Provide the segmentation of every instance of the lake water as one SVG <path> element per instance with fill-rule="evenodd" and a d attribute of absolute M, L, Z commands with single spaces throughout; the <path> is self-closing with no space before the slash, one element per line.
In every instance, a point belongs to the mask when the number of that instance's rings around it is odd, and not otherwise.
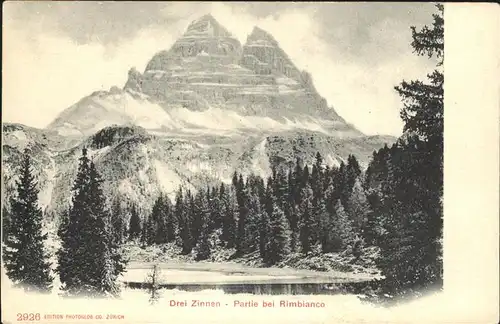
<path fill-rule="evenodd" d="M 380 285 L 380 281 L 373 279 L 362 274 L 358 275 L 350 273 L 321 273 L 317 272 L 291 269 L 232 267 L 223 267 L 219 264 L 191 265 L 163 265 L 157 274 L 158 280 L 158 287 L 169 290 L 175 290 L 194 292 L 208 290 L 221 291 L 225 294 L 283 295 L 324 295 L 347 294 L 370 294 Z M 147 275 L 151 273 L 151 267 L 130 267 L 122 280 L 127 287 L 137 289 L 148 289 L 151 285 Z"/>
<path fill-rule="evenodd" d="M 231 283 L 209 284 L 160 284 L 159 287 L 164 289 L 171 290 L 177 289 L 183 291 L 194 292 L 208 290 L 222 291 L 226 294 L 243 294 L 266 295 L 324 295 L 347 294 L 369 294 L 381 283 L 377 282 L 357 282 L 355 283 L 319 283 L 311 284 L 307 283 L 301 284 L 285 284 L 281 283 L 277 284 L 269 283 L 232 284 Z M 125 284 L 130 288 L 141 289 L 148 289 L 152 285 L 147 283 L 135 283 L 129 282 Z"/>

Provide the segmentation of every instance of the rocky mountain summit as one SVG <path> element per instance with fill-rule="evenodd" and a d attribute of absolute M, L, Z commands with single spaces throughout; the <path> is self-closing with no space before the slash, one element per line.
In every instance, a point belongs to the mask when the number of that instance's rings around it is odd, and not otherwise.
<path fill-rule="evenodd" d="M 270 175 L 272 168 L 288 165 L 298 158 L 306 164 L 312 164 L 316 153 L 321 152 L 327 165 L 339 165 L 350 154 L 356 155 L 362 165 L 367 165 L 373 151 L 395 140 L 389 136 L 366 136 L 343 120 L 315 90 L 310 74 L 298 69 L 272 36 L 256 26 L 243 45 L 210 15 L 205 15 L 190 24 L 184 34 L 170 48 L 153 56 L 142 73 L 134 69 L 130 69 L 127 81 L 123 88 L 114 87 L 107 91 L 94 92 L 61 112 L 57 118 L 43 130 L 17 124 L 3 124 L 3 163 L 2 176 L 5 196 L 10 194 L 15 178 L 15 169 L 21 153 L 26 147 L 31 152 L 39 182 L 41 203 L 47 212 L 57 215 L 71 202 L 71 189 L 82 148 L 87 147 L 105 181 L 104 189 L 108 197 L 116 196 L 139 203 L 142 209 L 148 210 L 159 192 L 165 192 L 171 196 L 180 185 L 191 190 L 222 181 L 229 183 L 234 170 L 246 174 Z"/>
<path fill-rule="evenodd" d="M 256 124 L 266 124 L 262 128 L 296 128 L 320 130 L 324 132 L 341 132 L 348 137 L 363 135 L 352 126 L 347 124 L 327 103 L 317 92 L 308 73 L 297 68 L 272 36 L 256 26 L 243 45 L 210 15 L 205 15 L 189 25 L 184 35 L 175 42 L 169 50 L 161 51 L 153 56 L 142 74 L 133 67 L 128 74 L 128 79 L 123 89 L 113 88 L 108 92 L 97 92 L 83 99 L 63 112 L 49 127 L 65 134 L 71 133 L 88 135 L 103 127 L 112 124 L 134 123 L 149 129 L 183 129 L 201 126 L 193 119 L 223 119 L 228 113 L 238 119 L 229 127 L 233 129 L 252 128 Z"/>

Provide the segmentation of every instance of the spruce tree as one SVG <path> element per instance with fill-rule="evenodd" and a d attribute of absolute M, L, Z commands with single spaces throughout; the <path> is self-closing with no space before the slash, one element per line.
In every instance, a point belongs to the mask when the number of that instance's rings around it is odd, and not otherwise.
<path fill-rule="evenodd" d="M 218 188 L 213 188 L 210 195 L 208 197 L 208 205 L 210 213 L 210 221 L 209 226 L 211 230 L 217 229 L 218 228 L 222 228 L 223 220 L 223 208 L 221 200 L 219 195 Z"/>
<path fill-rule="evenodd" d="M 144 246 L 149 246 L 154 244 L 155 242 L 155 238 L 157 234 L 157 225 L 152 215 L 150 215 L 144 220 L 144 224 L 141 235 L 141 244 Z"/>
<path fill-rule="evenodd" d="M 125 268 L 125 261 L 123 257 L 120 253 L 118 244 L 114 240 L 111 219 L 111 215 L 106 207 L 106 203 L 102 187 L 103 180 L 96 167 L 93 161 L 91 161 L 89 176 L 90 184 L 89 201 L 92 207 L 90 221 L 85 228 L 90 234 L 90 240 L 91 244 L 88 247 L 89 251 L 94 257 L 93 261 L 95 265 L 93 276 L 94 281 L 96 284 L 97 295 L 112 296 L 116 296 L 119 292 L 119 287 L 117 281 L 120 274 L 124 272 Z"/>
<path fill-rule="evenodd" d="M 349 216 L 352 221 L 355 228 L 359 234 L 364 227 L 369 213 L 369 206 L 365 191 L 359 178 L 357 178 L 354 184 L 349 198 L 347 204 L 347 209 Z"/>
<path fill-rule="evenodd" d="M 341 174 L 342 178 L 340 190 L 340 198 L 343 205 L 346 206 L 348 205 L 348 201 L 357 178 L 361 175 L 361 169 L 359 163 L 354 155 L 349 155 L 348 160 L 348 164 L 342 169 L 341 165 Z"/>
<path fill-rule="evenodd" d="M 149 226 L 154 229 L 154 233 L 151 233 L 151 238 L 155 244 L 160 244 L 170 242 L 174 239 L 174 227 L 172 216 L 172 208 L 169 199 L 162 192 L 154 202 L 151 214 L 151 220 L 154 224 Z"/>
<path fill-rule="evenodd" d="M 205 260 L 209 258 L 211 254 L 210 231 L 209 225 L 209 221 L 207 217 L 204 217 L 203 222 L 200 233 L 200 236 L 197 243 L 196 250 L 196 260 L 200 261 L 201 260 Z"/>
<path fill-rule="evenodd" d="M 319 201 L 322 197 L 323 193 L 322 187 L 323 179 L 323 171 L 322 164 L 323 160 L 321 155 L 318 151 L 315 158 L 315 162 L 312 169 L 311 178 L 311 188 L 313 191 L 315 201 Z"/>
<path fill-rule="evenodd" d="M 111 218 L 113 235 L 114 239 L 117 244 L 122 244 L 125 238 L 125 229 L 124 212 L 118 199 L 114 199 L 112 205 L 112 212 L 111 210 L 112 220 Z"/>
<path fill-rule="evenodd" d="M 267 248 L 266 255 L 265 263 L 269 265 L 275 264 L 283 260 L 285 256 L 290 253 L 290 232 L 289 225 L 284 213 L 277 204 L 273 203 L 273 211 L 270 217 L 270 228 Z"/>
<path fill-rule="evenodd" d="M 416 54 L 435 58 L 437 62 L 435 70 L 427 76 L 427 81 L 404 81 L 395 88 L 401 97 L 403 104 L 400 114 L 404 124 L 404 135 L 386 152 L 379 152 L 385 155 L 387 169 L 385 178 L 381 184 L 380 210 L 383 215 L 379 217 L 384 231 L 384 238 L 380 240 L 381 256 L 379 264 L 385 277 L 385 287 L 389 292 L 404 294 L 425 289 L 434 286 L 442 287 L 442 236 L 443 222 L 442 218 L 443 172 L 443 126 L 444 74 L 442 68 L 444 57 L 444 32 L 443 5 L 437 4 L 438 13 L 434 14 L 432 26 L 424 26 L 421 30 L 411 27 L 412 45 Z"/>
<path fill-rule="evenodd" d="M 271 234 L 270 221 L 268 213 L 264 210 L 263 210 L 260 215 L 259 224 L 259 254 L 262 259 L 267 261 L 268 259 L 267 253 L 267 249 L 269 245 L 270 236 Z"/>
<path fill-rule="evenodd" d="M 135 204 L 133 203 L 130 207 L 130 215 L 129 234 L 129 238 L 132 240 L 139 238 L 141 236 L 142 230 L 141 220 Z"/>
<path fill-rule="evenodd" d="M 316 204 L 314 208 L 314 212 L 317 220 L 316 228 L 318 242 L 321 246 L 323 252 L 328 252 L 329 248 L 329 237 L 331 230 L 331 216 L 327 210 L 325 201 L 321 198 Z"/>
<path fill-rule="evenodd" d="M 301 197 L 295 197 L 296 193 L 296 181 L 294 177 L 294 173 L 291 168 L 288 173 L 288 191 L 286 204 L 285 209 L 285 214 L 286 214 L 290 224 L 291 236 L 291 251 L 294 252 L 297 250 L 299 238 L 298 223 L 299 222 L 298 201 Z"/>
<path fill-rule="evenodd" d="M 259 227 L 261 219 L 262 210 L 259 197 L 256 188 L 252 188 L 254 189 L 249 193 L 249 213 L 247 219 L 245 223 L 245 232 L 244 245 L 245 253 L 249 253 L 259 249 Z"/>
<path fill-rule="evenodd" d="M 11 222 L 11 218 L 10 213 L 6 206 L 4 204 L 2 207 L 2 215 L 1 213 L 2 221 L 2 243 L 5 243 L 8 236 L 9 231 Z"/>
<path fill-rule="evenodd" d="M 345 249 L 352 245 L 355 239 L 355 233 L 353 229 L 352 223 L 347 214 L 340 200 L 338 200 L 335 206 L 335 230 L 337 237 L 339 240 L 339 248 L 344 250 Z"/>
<path fill-rule="evenodd" d="M 288 182 L 290 183 L 291 196 L 293 197 L 293 202 L 294 200 L 296 206 L 300 204 L 300 193 L 303 187 L 302 184 L 302 177 L 303 172 L 300 159 L 297 158 L 295 167 L 292 176 L 292 181 Z"/>
<path fill-rule="evenodd" d="M 16 286 L 22 287 L 27 291 L 50 292 L 52 285 L 53 278 L 50 273 L 50 268 L 49 255 L 44 250 L 44 243 L 47 238 L 47 234 L 42 234 L 42 212 L 38 205 L 38 193 L 37 184 L 31 169 L 31 160 L 28 151 L 25 151 L 20 167 L 20 174 L 16 184 L 16 193 L 10 200 L 9 227 L 5 239 L 5 245 L 3 253 L 3 257 L 7 274 Z"/>
<path fill-rule="evenodd" d="M 191 228 L 193 240 L 193 244 L 196 245 L 201 234 L 202 228 L 205 224 L 210 227 L 210 211 L 208 203 L 208 198 L 206 194 L 201 190 L 194 198 L 193 202 L 191 206 L 192 223 Z"/>
<path fill-rule="evenodd" d="M 228 188 L 221 184 L 220 192 L 219 193 L 222 206 L 223 209 L 222 240 L 227 248 L 232 248 L 235 246 L 236 230 L 236 225 L 235 216 L 237 212 L 237 202 L 235 193 L 234 189 Z"/>
<path fill-rule="evenodd" d="M 175 210 L 176 224 L 177 222 L 178 227 L 177 231 L 179 240 L 178 243 L 182 248 L 182 254 L 189 254 L 192 249 L 192 239 L 190 227 L 190 221 L 189 210 L 187 210 L 189 206 L 189 192 L 185 198 L 183 193 L 182 188 L 179 188 L 176 199 Z"/>
<path fill-rule="evenodd" d="M 167 243 L 171 242 L 175 240 L 175 231 L 176 225 L 174 213 L 174 208 L 172 204 L 170 199 L 166 196 L 164 196 L 164 202 L 165 224 L 165 240 Z"/>
<path fill-rule="evenodd" d="M 311 200 L 313 195 L 312 191 L 308 185 L 302 189 L 300 197 L 300 205 L 299 209 L 300 213 L 299 224 L 299 238 L 301 245 L 301 252 L 306 254 L 312 250 L 313 221 L 313 208 Z"/>
<path fill-rule="evenodd" d="M 245 186 L 242 175 L 240 173 L 237 186 L 236 191 L 238 206 L 237 234 L 236 239 L 236 250 L 239 255 L 243 254 L 247 250 L 247 246 L 245 245 L 246 229 L 246 224 L 249 213 L 249 199 L 248 188 Z"/>
<path fill-rule="evenodd" d="M 139 236 L 139 243 L 141 248 L 144 249 L 149 245 L 148 242 L 148 219 L 147 215 L 143 221 L 143 225 L 141 229 L 141 232 Z"/>
<path fill-rule="evenodd" d="M 67 295 L 78 295 L 97 296 L 116 295 L 119 291 L 116 278 L 124 271 L 124 262 L 113 239 L 111 216 L 106 209 L 104 195 L 101 188 L 102 180 L 93 162 L 88 159 L 85 147 L 79 162 L 79 166 L 73 189 L 73 196 L 71 208 L 63 221 L 59 230 L 61 241 L 61 247 L 58 252 L 58 271 L 63 288 Z"/>

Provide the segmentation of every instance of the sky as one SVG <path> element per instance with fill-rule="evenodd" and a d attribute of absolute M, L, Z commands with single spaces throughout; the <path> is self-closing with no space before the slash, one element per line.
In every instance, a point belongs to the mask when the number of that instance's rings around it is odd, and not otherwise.
<path fill-rule="evenodd" d="M 272 34 L 299 69 L 310 71 L 316 89 L 342 117 L 366 134 L 401 135 L 403 125 L 399 117 L 402 102 L 393 88 L 403 80 L 422 79 L 433 69 L 434 63 L 425 57 L 419 57 L 412 52 L 410 26 L 420 27 L 431 22 L 435 7 L 430 3 L 358 3 L 214 2 L 4 2 L 3 25 L 3 121 L 17 122 L 36 127 L 45 127 L 63 110 L 95 91 L 125 85 L 128 70 L 134 66 L 141 72 L 155 53 L 169 48 L 183 34 L 190 22 L 209 12 L 243 44 L 254 26 L 259 26 Z"/>

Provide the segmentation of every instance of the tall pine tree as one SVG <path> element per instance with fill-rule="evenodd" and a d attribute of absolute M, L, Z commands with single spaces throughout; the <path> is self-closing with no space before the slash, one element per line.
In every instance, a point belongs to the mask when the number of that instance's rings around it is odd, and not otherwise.
<path fill-rule="evenodd" d="M 71 208 L 62 223 L 59 232 L 61 240 L 61 246 L 58 252 L 58 271 L 63 288 L 67 295 L 76 295 L 99 296 L 114 295 L 118 294 L 117 278 L 124 270 L 124 261 L 119 253 L 112 234 L 111 216 L 106 209 L 104 195 L 101 188 L 102 179 L 98 173 L 94 164 L 87 156 L 87 151 L 84 147 L 79 163 L 79 167 L 73 188 L 73 196 Z"/>
<path fill-rule="evenodd" d="M 380 267 L 386 277 L 385 288 L 393 294 L 404 294 L 423 290 L 432 286 L 442 287 L 442 230 L 443 226 L 442 213 L 443 173 L 443 121 L 444 75 L 442 69 L 444 57 L 444 32 L 443 5 L 437 4 L 438 12 L 433 15 L 434 20 L 432 26 L 424 26 L 420 31 L 412 27 L 412 46 L 417 55 L 425 55 L 436 60 L 436 69 L 428 75 L 428 81 L 404 81 L 395 88 L 402 98 L 403 106 L 400 114 L 404 123 L 404 134 L 389 150 L 379 151 L 378 165 L 374 163 L 370 182 L 381 179 L 379 199 L 370 199 L 378 204 L 377 209 L 380 213 L 374 222 L 382 225 L 384 236 L 379 242 L 381 249 Z M 383 173 L 373 174 L 379 165 L 385 165 L 387 169 Z"/>
<path fill-rule="evenodd" d="M 142 226 L 140 217 L 136 206 L 133 202 L 130 207 L 130 212 L 129 233 L 129 239 L 133 240 L 138 238 L 141 236 L 142 230 Z"/>
<path fill-rule="evenodd" d="M 119 200 L 115 198 L 112 203 L 111 210 L 112 220 L 111 218 L 113 235 L 114 239 L 117 244 L 122 244 L 125 238 L 125 232 L 126 230 L 124 218 L 124 211 L 121 205 Z"/>
<path fill-rule="evenodd" d="M 284 259 L 284 257 L 290 253 L 290 230 L 288 222 L 283 211 L 279 207 L 276 203 L 272 202 L 273 210 L 270 216 L 269 234 L 265 256 L 266 256 L 264 262 L 269 265 L 277 263 Z"/>
<path fill-rule="evenodd" d="M 306 187 L 301 190 L 299 201 L 300 202 L 299 211 L 300 215 L 299 220 L 299 239 L 301 247 L 301 252 L 306 254 L 312 250 L 313 223 L 314 223 L 313 216 L 313 206 L 312 204 L 313 194 L 312 190 L 308 184 Z"/>
<path fill-rule="evenodd" d="M 49 255 L 44 250 L 44 242 L 47 238 L 47 234 L 42 234 L 42 212 L 38 205 L 38 193 L 37 184 L 31 170 L 31 160 L 28 151 L 25 151 L 21 162 L 19 179 L 16 182 L 16 194 L 10 200 L 9 227 L 5 240 L 5 245 L 3 257 L 8 277 L 13 281 L 15 285 L 23 288 L 28 291 L 50 292 L 53 279 L 50 273 Z"/>

